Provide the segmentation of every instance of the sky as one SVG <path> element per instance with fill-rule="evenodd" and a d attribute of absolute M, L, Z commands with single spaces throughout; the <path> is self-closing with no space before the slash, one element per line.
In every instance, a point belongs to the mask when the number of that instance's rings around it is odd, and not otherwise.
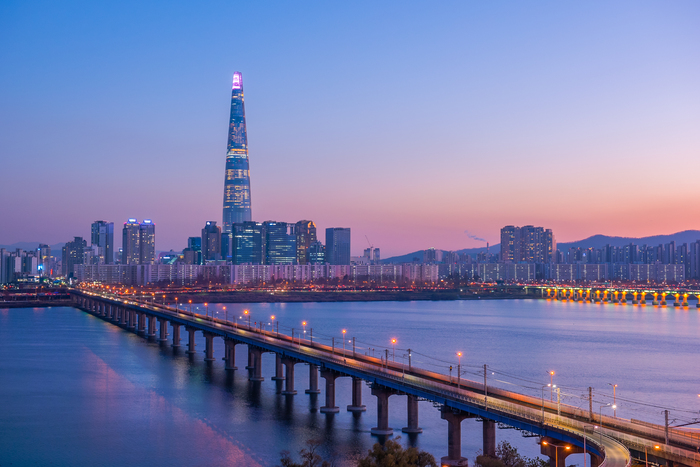
<path fill-rule="evenodd" d="M 221 221 L 232 72 L 243 73 L 248 132 L 253 219 L 283 221 L 314 220 L 321 234 L 326 227 L 351 227 L 353 255 L 372 243 L 386 257 L 432 247 L 451 250 L 497 244 L 503 225 L 537 225 L 553 229 L 558 242 L 575 241 L 597 233 L 635 237 L 700 228 L 700 27 L 700 1 L 472 2 L 334 2 L 176 1 L 64 2 L 6 0 L 0 3 L 0 245 L 32 240 L 51 244 L 88 236 L 93 220 L 115 221 L 115 246 L 121 244 L 121 225 L 130 217 L 154 219 L 157 250 L 183 249 L 189 236 L 199 236 L 206 220 Z"/>

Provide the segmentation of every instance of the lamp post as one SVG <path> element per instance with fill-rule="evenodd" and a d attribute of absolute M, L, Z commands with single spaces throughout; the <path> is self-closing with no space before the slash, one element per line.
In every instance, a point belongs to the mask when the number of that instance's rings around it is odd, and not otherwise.
<path fill-rule="evenodd" d="M 303 333 L 306 334 L 306 328 L 305 330 L 307 323 L 308 322 L 304 321 L 302 323 L 303 329 Z"/>
<path fill-rule="evenodd" d="M 205 302 L 204 304 L 205 306 L 205 316 L 208 318 L 209 317 L 208 312 L 208 303 Z"/>
<path fill-rule="evenodd" d="M 176 311 L 179 312 L 179 310 L 178 297 L 175 297 L 176 305 Z"/>
<path fill-rule="evenodd" d="M 648 448 L 645 444 L 645 467 L 648 467 Z M 658 445 L 654 445 L 654 449 L 657 450 L 661 449 L 660 448 L 660 446 Z"/>
<path fill-rule="evenodd" d="M 542 422 L 544 425 L 545 419 L 544 400 L 544 388 L 553 386 L 550 384 L 545 384 L 547 385 L 543 385 L 541 389 L 541 396 L 542 416 Z"/>
<path fill-rule="evenodd" d="M 602 445 L 602 431 L 603 425 L 602 412 L 602 408 L 612 406 L 613 410 L 617 409 L 616 408 L 616 405 L 608 403 L 608 404 L 601 405 L 599 411 L 600 431 L 600 441 Z"/>
<path fill-rule="evenodd" d="M 397 342 L 397 340 L 396 338 L 392 338 L 391 340 L 392 346 L 392 361 L 395 362 L 395 346 Z"/>
<path fill-rule="evenodd" d="M 553 388 L 555 387 L 553 384 L 553 377 L 555 373 L 554 371 L 549 371 L 550 379 L 550 402 L 553 401 Z"/>
<path fill-rule="evenodd" d="M 223 309 L 225 313 L 225 320 L 228 324 L 228 313 L 225 305 L 223 308 Z"/>
<path fill-rule="evenodd" d="M 248 329 L 249 331 L 251 326 L 250 321 L 250 315 L 249 310 L 244 310 L 244 315 L 246 315 L 248 319 Z"/>
<path fill-rule="evenodd" d="M 343 355 L 345 358 L 345 341 L 346 329 L 343 329 L 342 331 L 343 349 Z"/>
<path fill-rule="evenodd" d="M 457 370 L 458 376 L 457 380 L 458 382 L 458 389 L 460 389 L 461 383 L 461 360 L 462 352 L 457 352 L 458 360 L 458 366 Z"/>
<path fill-rule="evenodd" d="M 565 448 L 565 450 L 570 450 L 570 446 L 556 445 L 543 440 L 542 444 L 546 446 L 549 445 L 555 447 L 555 465 L 559 466 L 558 465 L 558 448 Z"/>
<path fill-rule="evenodd" d="M 189 311 L 191 314 L 192 310 L 192 300 L 189 300 Z"/>
<path fill-rule="evenodd" d="M 616 418 L 616 408 L 615 410 L 616 404 L 616 390 L 617 384 L 608 383 L 613 389 L 613 405 L 614 409 L 613 413 L 613 417 Z"/>

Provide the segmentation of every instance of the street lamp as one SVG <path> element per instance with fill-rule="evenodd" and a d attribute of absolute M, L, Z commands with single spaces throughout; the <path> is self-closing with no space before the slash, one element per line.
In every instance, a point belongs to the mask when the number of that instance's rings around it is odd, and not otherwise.
<path fill-rule="evenodd" d="M 228 313 L 225 305 L 223 308 L 223 309 L 225 313 L 225 320 L 228 324 Z"/>
<path fill-rule="evenodd" d="M 251 325 L 250 324 L 250 315 L 249 310 L 244 310 L 244 315 L 246 315 L 248 319 L 248 329 L 250 330 Z"/>
<path fill-rule="evenodd" d="M 191 314 L 192 310 L 192 300 L 189 300 L 189 311 Z"/>
<path fill-rule="evenodd" d="M 600 433 L 600 441 L 602 445 L 602 431 L 603 425 L 602 412 L 602 408 L 612 406 L 613 410 L 617 409 L 616 408 L 616 405 L 608 403 L 608 404 L 601 405 L 599 410 L 600 428 L 601 428 Z"/>
<path fill-rule="evenodd" d="M 342 331 L 343 349 L 343 355 L 345 358 L 345 341 L 346 329 L 343 329 Z"/>
<path fill-rule="evenodd" d="M 558 448 L 565 448 L 565 450 L 570 450 L 570 446 L 556 445 L 543 440 L 542 444 L 546 446 L 549 445 L 555 447 L 555 465 L 558 465 Z"/>
<path fill-rule="evenodd" d="M 545 419 L 544 400 L 544 388 L 554 386 L 551 384 L 545 384 L 547 385 L 543 385 L 541 389 L 541 396 L 542 416 L 542 423 L 544 424 Z"/>
<path fill-rule="evenodd" d="M 614 409 L 616 406 L 616 390 L 617 384 L 608 383 L 608 385 L 612 386 L 613 390 L 613 405 Z M 613 415 L 615 419 L 616 417 L 616 409 L 615 409 L 614 410 Z"/>
<path fill-rule="evenodd" d="M 179 312 L 179 310 L 178 297 L 175 297 L 176 305 L 176 311 Z"/>
<path fill-rule="evenodd" d="M 458 389 L 460 389 L 461 377 L 461 360 L 462 352 L 457 352 L 458 360 L 458 379 L 457 377 L 458 383 Z"/>
<path fill-rule="evenodd" d="M 645 444 L 645 467 L 648 467 L 648 448 Z M 660 448 L 660 445 L 654 445 L 654 449 L 657 450 L 661 449 Z"/>
<path fill-rule="evenodd" d="M 553 401 L 553 388 L 555 387 L 553 384 L 553 377 L 555 373 L 554 371 L 549 371 L 550 379 L 550 402 Z"/>
<path fill-rule="evenodd" d="M 391 340 L 392 346 L 392 361 L 395 362 L 395 346 L 397 342 L 397 340 L 396 338 L 392 338 Z"/>
<path fill-rule="evenodd" d="M 208 303 L 205 302 L 204 304 L 205 306 L 205 313 L 206 317 L 210 316 L 208 314 Z"/>

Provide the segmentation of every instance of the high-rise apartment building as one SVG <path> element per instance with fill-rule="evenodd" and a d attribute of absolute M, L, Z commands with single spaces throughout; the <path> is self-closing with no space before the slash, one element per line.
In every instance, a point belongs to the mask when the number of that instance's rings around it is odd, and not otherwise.
<path fill-rule="evenodd" d="M 141 255 L 140 240 L 140 225 L 136 218 L 130 218 L 124 224 L 122 238 L 122 253 L 121 260 L 122 264 L 139 264 Z"/>
<path fill-rule="evenodd" d="M 204 228 L 202 229 L 201 244 L 202 257 L 204 261 L 221 260 L 221 228 L 217 226 L 215 221 L 207 221 Z"/>
<path fill-rule="evenodd" d="M 283 222 L 276 222 L 268 221 L 263 223 L 264 253 L 264 264 L 296 264 L 297 253 L 296 240 L 296 236 L 294 232 L 294 226 Z"/>
<path fill-rule="evenodd" d="M 140 237 L 139 242 L 139 264 L 151 264 L 155 263 L 156 256 L 155 251 L 155 224 L 149 219 L 144 219 L 142 223 L 139 226 L 139 233 Z"/>
<path fill-rule="evenodd" d="M 551 230 L 529 225 L 521 227 L 511 226 L 506 226 L 501 229 L 501 249 L 500 258 L 502 262 L 511 263 L 517 263 L 521 262 L 530 263 L 550 263 L 555 261 L 556 241 Z"/>
<path fill-rule="evenodd" d="M 52 275 L 51 262 L 51 249 L 49 245 L 45 244 L 40 244 L 37 250 L 37 257 L 39 262 L 38 267 L 39 271 L 39 275 L 47 277 Z"/>
<path fill-rule="evenodd" d="M 317 240 L 317 232 L 315 224 L 312 221 L 304 220 L 296 223 L 295 227 L 297 256 L 296 256 L 297 264 L 306 264 L 309 262 L 308 255 L 308 250 L 311 244 L 315 243 Z"/>
<path fill-rule="evenodd" d="M 326 262 L 333 265 L 350 265 L 350 238 L 351 240 L 350 228 L 326 228 Z"/>
<path fill-rule="evenodd" d="M 246 124 L 244 102 L 244 96 L 241 72 L 235 72 L 233 76 L 231 106 L 225 176 L 223 208 L 223 233 L 232 233 L 233 224 L 251 221 L 251 203 L 249 165 Z"/>
<path fill-rule="evenodd" d="M 239 223 L 234 224 L 234 229 L 232 243 L 232 262 L 236 264 L 263 264 L 263 224 L 251 221 L 247 222 Z"/>
<path fill-rule="evenodd" d="M 80 237 L 74 237 L 73 242 L 67 242 L 62 249 L 62 274 L 66 277 L 74 277 L 74 266 L 76 265 L 83 264 L 84 254 L 84 249 L 87 248 L 87 241 Z"/>
<path fill-rule="evenodd" d="M 114 246 L 114 223 L 105 221 L 95 221 L 91 226 L 91 245 L 98 248 L 97 264 L 114 264 L 114 254 L 113 250 Z"/>

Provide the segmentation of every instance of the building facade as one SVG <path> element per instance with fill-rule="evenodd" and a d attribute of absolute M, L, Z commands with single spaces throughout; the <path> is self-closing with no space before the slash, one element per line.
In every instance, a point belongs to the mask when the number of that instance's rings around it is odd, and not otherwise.
<path fill-rule="evenodd" d="M 332 265 L 350 265 L 351 237 L 350 228 L 326 228 L 326 262 Z"/>

